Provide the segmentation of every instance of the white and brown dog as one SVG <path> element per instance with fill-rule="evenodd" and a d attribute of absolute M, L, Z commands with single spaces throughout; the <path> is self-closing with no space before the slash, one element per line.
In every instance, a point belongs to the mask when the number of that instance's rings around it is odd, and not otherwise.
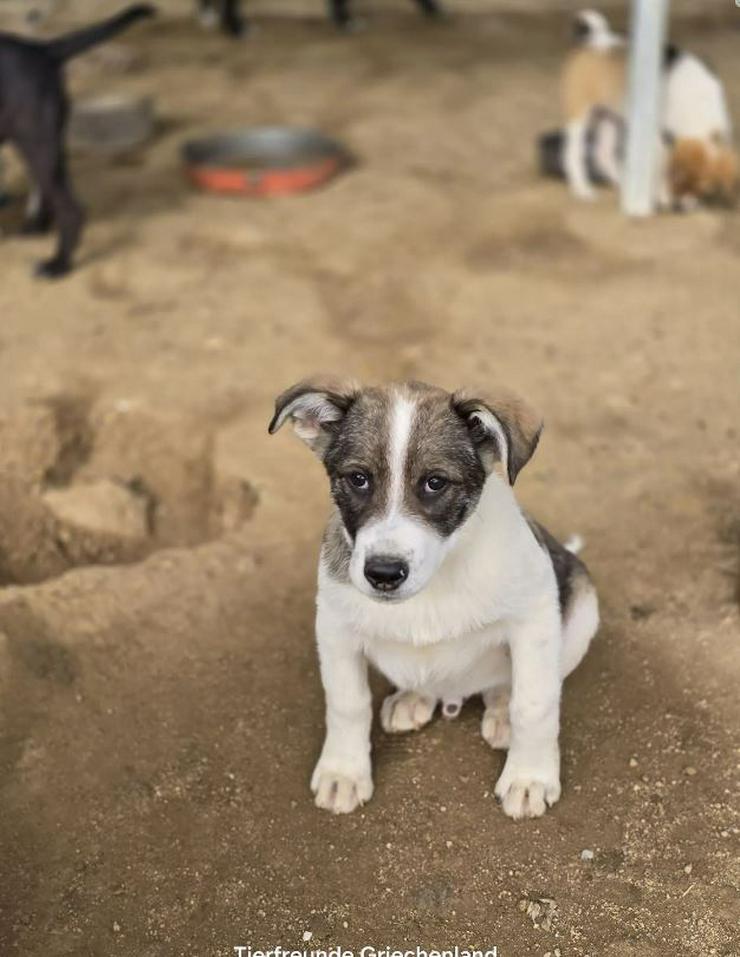
<path fill-rule="evenodd" d="M 560 797 L 559 714 L 562 681 L 583 658 L 598 625 L 598 599 L 584 564 L 520 511 L 511 487 L 535 450 L 542 422 L 523 402 L 506 394 L 486 399 L 466 392 L 452 393 L 415 382 L 368 389 L 317 378 L 292 387 L 277 399 L 271 434 L 289 419 L 298 434 L 321 459 L 328 473 L 335 507 L 326 530 L 320 558 L 316 629 L 322 679 L 326 696 L 326 738 L 311 784 L 318 806 L 337 813 L 349 813 L 371 797 L 373 789 L 370 749 L 372 711 L 367 672 L 370 662 L 398 688 L 382 703 L 381 722 L 386 732 L 414 731 L 430 721 L 440 700 L 452 716 L 466 697 L 481 693 L 485 706 L 481 733 L 491 746 L 509 751 L 495 791 L 509 817 L 538 817 Z"/>
<path fill-rule="evenodd" d="M 732 127 L 722 83 L 704 62 L 694 55 L 670 45 L 665 48 L 660 130 L 655 135 L 661 137 L 660 164 L 656 174 L 656 200 L 659 206 L 688 209 L 702 201 L 733 202 L 736 196 L 738 181 L 738 161 L 732 146 Z M 566 124 L 563 163 L 566 177 L 573 193 L 581 199 L 591 199 L 594 195 L 587 168 L 587 136 L 595 112 L 611 111 L 618 118 L 623 117 L 626 94 L 626 46 L 624 38 L 613 31 L 602 14 L 591 10 L 579 13 L 574 22 L 578 45 L 566 59 L 561 80 L 561 101 Z M 615 150 L 613 161 L 601 164 L 604 176 L 616 186 L 621 179 L 621 161 Z"/>

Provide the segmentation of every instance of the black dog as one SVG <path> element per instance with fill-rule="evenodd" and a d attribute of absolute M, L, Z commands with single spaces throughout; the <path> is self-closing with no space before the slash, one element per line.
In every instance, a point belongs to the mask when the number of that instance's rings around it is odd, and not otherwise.
<path fill-rule="evenodd" d="M 241 0 L 199 0 L 199 4 L 202 18 L 205 22 L 217 20 L 223 32 L 236 36 L 242 35 L 246 30 L 246 22 L 241 13 Z M 347 31 L 352 25 L 351 0 L 328 0 L 330 17 L 338 29 Z M 436 0 L 414 0 L 427 17 L 435 17 L 441 15 L 441 9 Z"/>
<path fill-rule="evenodd" d="M 59 231 L 59 244 L 54 256 L 38 265 L 37 274 L 50 278 L 62 276 L 71 268 L 72 256 L 78 244 L 84 220 L 84 214 L 72 190 L 67 171 L 64 140 L 68 103 L 64 85 L 63 68 L 66 61 L 115 35 L 137 20 L 154 14 L 156 9 L 146 3 L 131 7 L 109 20 L 47 42 L 36 41 L 0 32 L 0 145 L 7 140 L 19 150 L 37 187 L 30 203 L 23 230 L 27 235 L 45 232 L 54 221 Z"/>

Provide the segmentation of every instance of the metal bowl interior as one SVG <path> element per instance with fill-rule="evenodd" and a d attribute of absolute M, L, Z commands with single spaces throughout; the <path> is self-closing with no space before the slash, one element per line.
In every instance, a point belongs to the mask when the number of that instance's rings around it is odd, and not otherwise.
<path fill-rule="evenodd" d="M 228 169 L 266 170 L 275 169 L 282 170 L 300 168 L 330 159 L 343 163 L 349 159 L 348 153 L 339 143 L 314 130 L 279 127 L 263 127 L 215 136 L 187 142 L 183 148 L 183 157 L 188 166 Z"/>

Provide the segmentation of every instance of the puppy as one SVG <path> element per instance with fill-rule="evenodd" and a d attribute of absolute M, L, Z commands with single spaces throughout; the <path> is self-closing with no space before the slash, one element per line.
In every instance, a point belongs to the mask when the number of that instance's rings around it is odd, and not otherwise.
<path fill-rule="evenodd" d="M 679 198 L 682 206 L 711 198 L 731 199 L 736 189 L 737 172 L 734 152 L 731 148 L 732 130 L 722 84 L 707 66 L 695 56 L 669 44 L 664 53 L 664 83 L 661 120 L 662 145 L 656 179 L 657 201 L 660 206 L 674 206 Z M 619 117 L 623 117 L 626 92 L 626 49 L 624 38 L 613 32 L 605 18 L 595 11 L 583 11 L 575 19 L 575 33 L 579 45 L 566 60 L 561 81 L 561 100 L 566 123 L 563 163 L 571 191 L 581 199 L 592 199 L 594 194 L 587 167 L 587 141 L 594 111 L 607 111 Z M 621 160 L 617 153 L 604 169 L 605 178 L 616 186 L 621 178 Z M 681 184 L 680 198 L 673 191 L 676 184 Z M 691 140 L 695 145 L 689 148 L 682 145 L 685 140 Z"/>
<path fill-rule="evenodd" d="M 147 4 L 139 4 L 104 22 L 50 41 L 38 41 L 0 32 L 0 145 L 7 140 L 18 149 L 28 168 L 36 188 L 31 198 L 24 228 L 26 234 L 45 232 L 53 220 L 59 231 L 59 244 L 54 256 L 38 265 L 37 274 L 49 278 L 59 277 L 68 272 L 79 240 L 83 223 L 83 212 L 73 193 L 67 172 L 64 139 L 68 105 L 63 76 L 64 64 L 70 59 L 115 35 L 140 18 L 154 15 L 155 8 Z"/>
<path fill-rule="evenodd" d="M 697 57 L 670 46 L 666 51 L 667 68 L 664 95 L 663 128 L 667 151 L 666 164 L 667 178 L 666 201 L 682 209 L 691 208 L 701 202 L 716 202 L 726 205 L 734 204 L 738 188 L 738 158 L 732 146 L 733 132 L 724 89 L 718 77 Z"/>
<path fill-rule="evenodd" d="M 242 35 L 246 31 L 247 25 L 245 20 L 241 13 L 241 5 L 240 0 L 199 0 L 200 16 L 201 22 L 206 26 L 212 26 L 218 24 L 223 32 L 236 36 Z M 353 29 L 354 21 L 351 11 L 351 0 L 328 0 L 329 15 L 335 26 L 340 30 L 347 31 Z M 436 0 L 414 0 L 418 6 L 425 15 L 431 18 L 441 15 L 441 10 Z"/>
<path fill-rule="evenodd" d="M 374 793 L 370 755 L 371 701 L 367 672 L 370 662 L 397 687 L 381 706 L 381 725 L 389 733 L 417 730 L 430 721 L 440 700 L 455 714 L 466 697 L 481 693 L 485 706 L 481 733 L 490 746 L 509 750 L 495 790 L 506 814 L 514 818 L 539 816 L 560 797 L 559 708 L 562 681 L 583 658 L 598 625 L 598 600 L 586 568 L 579 559 L 519 509 L 511 486 L 536 449 L 542 422 L 521 400 L 506 394 L 486 398 L 475 393 L 445 391 L 416 382 L 366 389 L 321 378 L 297 384 L 278 397 L 269 432 L 274 433 L 289 419 L 298 435 L 323 460 L 335 506 L 324 535 L 319 568 L 316 629 L 322 680 L 326 697 L 326 739 L 311 782 L 317 806 L 336 813 L 351 812 Z"/>

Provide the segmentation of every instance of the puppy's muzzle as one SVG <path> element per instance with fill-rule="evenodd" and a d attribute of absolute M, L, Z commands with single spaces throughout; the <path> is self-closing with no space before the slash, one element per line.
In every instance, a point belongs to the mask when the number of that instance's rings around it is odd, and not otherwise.
<path fill-rule="evenodd" d="M 373 556 L 366 560 L 364 570 L 365 577 L 375 590 L 381 592 L 392 592 L 397 590 L 408 577 L 409 569 L 407 562 L 392 556 Z"/>

